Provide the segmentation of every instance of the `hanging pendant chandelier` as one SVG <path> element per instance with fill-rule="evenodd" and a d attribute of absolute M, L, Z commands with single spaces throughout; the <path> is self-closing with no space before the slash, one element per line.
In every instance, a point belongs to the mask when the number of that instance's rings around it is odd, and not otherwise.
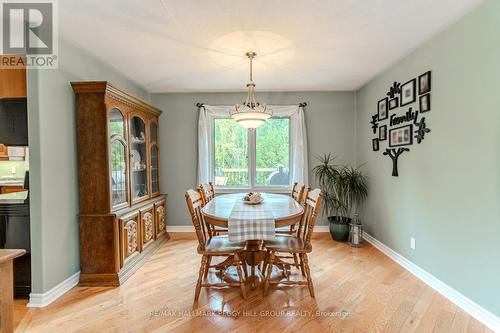
<path fill-rule="evenodd" d="M 267 106 L 256 101 L 254 93 L 255 87 L 255 82 L 253 81 L 252 70 L 253 72 L 252 63 L 253 59 L 257 54 L 254 52 L 247 52 L 246 55 L 250 61 L 250 79 L 247 84 L 248 92 L 246 100 L 243 104 L 237 104 L 230 113 L 231 117 L 243 127 L 250 129 L 254 129 L 265 123 L 272 115 L 272 111 Z"/>

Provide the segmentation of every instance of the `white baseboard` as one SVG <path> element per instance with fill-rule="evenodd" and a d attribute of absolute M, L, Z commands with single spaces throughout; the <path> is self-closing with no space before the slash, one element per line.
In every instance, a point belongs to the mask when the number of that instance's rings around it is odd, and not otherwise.
<path fill-rule="evenodd" d="M 195 231 L 194 226 L 171 226 L 167 225 L 167 232 L 180 233 L 194 233 Z"/>
<path fill-rule="evenodd" d="M 493 314 L 448 285 L 413 263 L 378 240 L 366 233 L 364 233 L 364 239 L 390 258 L 418 278 L 454 303 L 482 323 L 491 329 L 496 332 L 500 332 L 500 318 Z"/>
<path fill-rule="evenodd" d="M 65 293 L 74 287 L 78 284 L 80 275 L 80 271 L 79 271 L 46 292 L 38 294 L 36 293 L 30 293 L 28 307 L 44 307 L 50 304 Z"/>
<path fill-rule="evenodd" d="M 167 231 L 175 233 L 175 232 L 182 233 L 188 233 L 192 232 L 194 233 L 195 231 L 193 226 L 167 226 Z M 329 226 L 315 226 L 314 228 L 314 232 L 329 232 Z"/>

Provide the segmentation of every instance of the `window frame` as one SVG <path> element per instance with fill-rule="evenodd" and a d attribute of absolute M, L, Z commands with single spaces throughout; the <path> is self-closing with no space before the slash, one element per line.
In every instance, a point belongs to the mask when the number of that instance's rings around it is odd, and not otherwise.
<path fill-rule="evenodd" d="M 253 130 L 247 129 L 248 165 L 248 185 L 220 186 L 216 186 L 217 192 L 222 193 L 230 193 L 240 191 L 257 191 L 279 193 L 288 193 L 292 183 L 291 177 L 288 185 L 256 185 L 256 176 L 257 172 L 256 167 L 256 134 L 257 130 Z M 213 182 L 215 178 L 215 119 L 231 119 L 231 117 L 217 116 L 212 116 L 209 123 L 211 123 L 209 136 L 212 143 L 209 148 L 210 150 L 210 174 Z M 289 138 L 288 142 L 289 146 L 289 161 L 288 165 L 289 171 L 289 175 L 293 175 L 292 151 L 293 153 L 292 140 L 292 120 L 290 116 L 274 116 L 269 119 L 289 119 Z"/>

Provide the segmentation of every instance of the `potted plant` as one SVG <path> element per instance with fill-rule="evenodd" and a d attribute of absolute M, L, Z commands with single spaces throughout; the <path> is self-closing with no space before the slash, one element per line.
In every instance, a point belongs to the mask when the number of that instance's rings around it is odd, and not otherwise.
<path fill-rule="evenodd" d="M 318 181 L 320 187 L 324 193 L 324 198 L 323 213 L 327 215 L 330 223 L 330 232 L 333 239 L 337 241 L 346 241 L 349 234 L 349 224 L 351 221 L 351 215 L 354 205 L 358 205 L 366 198 L 368 190 L 367 179 L 365 175 L 357 168 L 334 164 L 335 157 L 330 154 L 326 154 L 318 158 L 320 164 L 314 167 L 313 170 Z"/>

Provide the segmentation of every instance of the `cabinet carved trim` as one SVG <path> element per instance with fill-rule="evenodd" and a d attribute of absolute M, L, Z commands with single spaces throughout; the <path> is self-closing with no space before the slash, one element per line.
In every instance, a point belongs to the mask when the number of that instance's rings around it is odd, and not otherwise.
<path fill-rule="evenodd" d="M 144 243 L 148 243 L 149 241 L 153 239 L 154 231 L 154 225 L 153 214 L 149 212 L 146 212 L 142 218 L 144 225 L 144 229 L 145 229 L 143 241 Z"/>
<path fill-rule="evenodd" d="M 119 89 L 110 83 L 106 81 L 86 81 L 84 82 L 71 82 L 71 84 L 75 93 L 101 93 L 105 92 L 107 96 L 131 108 L 136 109 L 154 114 L 155 116 L 159 116 L 161 114 L 161 110 L 158 109 L 135 97 Z"/>
<path fill-rule="evenodd" d="M 138 230 L 136 221 L 132 220 L 128 222 L 127 221 L 126 227 L 125 227 L 127 231 L 127 253 L 126 257 L 128 257 L 134 253 L 138 250 Z"/>
<path fill-rule="evenodd" d="M 164 206 L 162 205 L 156 208 L 158 219 L 158 225 L 159 233 L 165 231 L 165 226 L 166 228 L 165 221 L 165 213 Z"/>

